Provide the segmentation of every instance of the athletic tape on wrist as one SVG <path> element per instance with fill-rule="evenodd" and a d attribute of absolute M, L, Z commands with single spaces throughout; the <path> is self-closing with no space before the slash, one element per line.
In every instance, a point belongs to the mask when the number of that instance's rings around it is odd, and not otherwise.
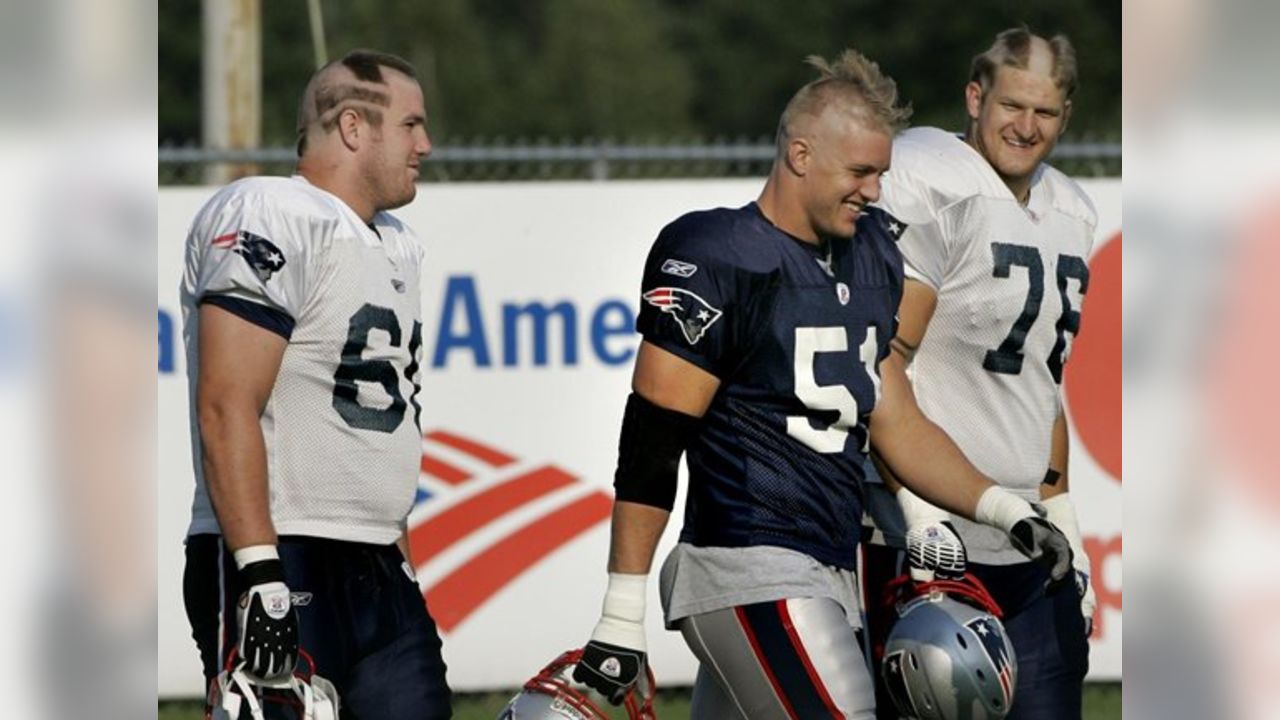
<path fill-rule="evenodd" d="M 238 569 L 242 570 L 249 564 L 265 560 L 279 560 L 278 548 L 274 545 L 268 545 L 264 544 L 245 547 L 238 550 L 234 551 L 233 555 Z"/>
<path fill-rule="evenodd" d="M 592 634 L 592 640 L 641 651 L 645 650 L 644 622 L 648 574 L 634 574 L 610 573 L 602 610 L 602 617 Z"/>
<path fill-rule="evenodd" d="M 975 518 L 978 522 L 996 527 L 1007 533 L 1021 520 L 1030 517 L 1038 517 L 1031 505 L 1025 500 L 997 486 L 992 486 L 986 490 L 980 498 L 975 511 Z"/>
<path fill-rule="evenodd" d="M 931 504 L 921 498 L 905 487 L 901 487 L 896 496 L 908 528 L 938 523 L 950 520 L 951 516 L 949 512 Z"/>

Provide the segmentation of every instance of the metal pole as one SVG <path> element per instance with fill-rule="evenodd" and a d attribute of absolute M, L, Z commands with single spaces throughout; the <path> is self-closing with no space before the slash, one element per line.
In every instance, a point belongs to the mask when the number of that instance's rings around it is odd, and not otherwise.
<path fill-rule="evenodd" d="M 327 62 L 327 48 L 324 30 L 323 15 L 319 0 L 308 0 L 309 15 L 316 69 L 323 67 Z"/>
<path fill-rule="evenodd" d="M 213 150 L 234 150 L 256 148 L 261 145 L 261 53 L 260 0 L 204 0 L 203 87 L 203 146 Z M 206 169 L 205 182 L 219 185 L 258 171 L 257 164 L 213 165 Z"/>

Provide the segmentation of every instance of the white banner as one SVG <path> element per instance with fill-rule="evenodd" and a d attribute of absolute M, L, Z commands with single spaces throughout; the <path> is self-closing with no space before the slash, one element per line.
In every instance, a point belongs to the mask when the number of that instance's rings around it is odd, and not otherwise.
<path fill-rule="evenodd" d="M 396 212 L 425 239 L 422 423 L 424 436 L 420 500 L 410 519 L 415 561 L 429 606 L 441 629 L 451 686 L 459 690 L 515 688 L 558 653 L 585 641 L 598 615 L 604 586 L 611 488 L 618 434 L 635 348 L 634 318 L 643 263 L 652 240 L 666 223 L 691 209 L 742 205 L 757 196 L 763 180 L 422 185 L 415 203 Z M 1101 213 L 1099 251 L 1114 244 L 1111 282 L 1095 266 L 1080 337 L 1066 378 L 1074 421 L 1071 481 L 1096 572 L 1103 609 L 1093 646 L 1091 678 L 1120 677 L 1119 294 L 1120 183 L 1116 181 L 1085 182 Z M 182 546 L 192 493 L 185 382 L 177 290 L 187 225 L 212 188 L 162 188 L 159 194 L 159 469 L 160 473 L 159 636 L 159 692 L 161 697 L 200 696 L 202 676 L 181 600 Z M 650 596 L 649 633 L 652 664 L 661 685 L 691 685 L 697 664 L 677 633 L 663 631 L 655 587 Z M 1114 350 L 1091 338 L 1098 313 L 1115 315 Z M 1083 365 L 1114 377 L 1114 399 L 1099 390 L 1099 379 L 1083 379 L 1074 366 L 1083 355 Z M 677 511 L 658 551 L 661 560 L 679 532 Z M 1114 282 L 1114 307 L 1094 295 Z M 1071 385 L 1089 389 L 1078 413 Z"/>

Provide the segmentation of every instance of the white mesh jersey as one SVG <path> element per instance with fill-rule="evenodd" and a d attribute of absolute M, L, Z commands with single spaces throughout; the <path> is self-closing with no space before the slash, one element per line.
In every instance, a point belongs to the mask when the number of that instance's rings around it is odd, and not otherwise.
<path fill-rule="evenodd" d="M 220 531 L 207 494 L 202 468 L 202 448 L 196 424 L 195 390 L 198 374 L 198 305 L 204 301 L 224 302 L 283 321 L 288 341 L 274 386 L 260 422 L 266 443 L 271 514 L 277 532 L 380 544 L 393 543 L 403 531 L 415 494 L 421 455 L 418 397 L 421 326 L 420 273 L 424 250 L 409 228 L 387 213 L 375 215 L 371 230 L 343 201 L 296 176 L 292 178 L 247 178 L 219 191 L 194 218 L 186 243 L 184 274 L 180 290 L 184 324 L 196 488 L 189 534 Z"/>
<path fill-rule="evenodd" d="M 950 434 L 974 465 L 1003 486 L 1030 500 L 1036 500 L 1049 463 L 1052 427 L 1061 407 L 1060 381 L 1079 323 L 1081 303 L 1088 284 L 1088 260 L 1095 234 L 1096 212 L 1081 188 L 1060 172 L 1042 163 L 1034 176 L 1027 206 L 1021 206 L 987 161 L 959 137 L 933 127 L 906 130 L 894 140 L 891 171 L 886 177 L 881 205 L 908 225 L 900 239 L 907 277 L 923 282 L 937 292 L 937 306 L 911 367 L 914 390 L 923 411 Z M 973 561 L 1003 563 L 1023 561 L 1000 531 L 956 519 Z"/>

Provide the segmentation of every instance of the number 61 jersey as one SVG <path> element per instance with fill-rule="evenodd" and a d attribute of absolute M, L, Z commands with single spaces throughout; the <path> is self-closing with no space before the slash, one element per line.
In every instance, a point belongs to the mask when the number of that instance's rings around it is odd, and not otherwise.
<path fill-rule="evenodd" d="M 277 532 L 387 545 L 399 538 L 414 498 L 421 452 L 418 393 L 421 346 L 420 270 L 423 247 L 405 224 L 382 212 L 367 226 L 342 200 L 296 176 L 292 178 L 247 178 L 221 189 L 195 217 L 187 239 L 184 274 L 180 290 L 184 324 L 196 490 L 189 534 L 220 532 L 205 487 L 195 402 L 198 373 L 199 304 L 212 303 L 289 340 L 260 424 L 266 444 L 271 513 Z"/>
<path fill-rule="evenodd" d="M 909 225 L 899 240 L 907 277 L 923 282 L 937 293 L 936 309 L 912 364 L 913 386 L 921 409 L 950 435 L 975 466 L 1002 485 L 1033 501 L 1048 468 L 1052 427 L 1061 407 L 1060 383 L 1074 337 L 1079 329 L 1081 304 L 1089 283 L 1088 259 L 1095 234 L 1096 214 L 1084 191 L 1062 173 L 1042 163 L 1033 178 L 1027 205 L 1021 206 L 987 161 L 959 137 L 935 128 L 913 128 L 894 139 L 892 174 L 886 178 L 880 204 Z M 980 562 L 1023 561 L 999 531 L 959 522 L 972 532 L 964 533 L 971 559 Z M 1000 559 L 985 554 L 986 545 L 1002 547 Z"/>

